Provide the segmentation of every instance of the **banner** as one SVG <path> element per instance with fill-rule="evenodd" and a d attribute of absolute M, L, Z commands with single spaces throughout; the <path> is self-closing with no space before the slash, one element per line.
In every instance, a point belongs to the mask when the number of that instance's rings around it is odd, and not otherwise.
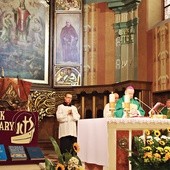
<path fill-rule="evenodd" d="M 4 144 L 5 146 L 12 145 L 18 145 L 33 146 L 38 144 L 38 114 L 37 112 L 19 111 L 0 111 L 0 144 Z"/>

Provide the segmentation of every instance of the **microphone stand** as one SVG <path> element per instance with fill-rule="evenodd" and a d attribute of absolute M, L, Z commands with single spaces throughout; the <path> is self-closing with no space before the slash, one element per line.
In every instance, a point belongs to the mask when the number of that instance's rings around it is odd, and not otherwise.
<path fill-rule="evenodd" d="M 166 106 L 167 105 L 163 106 L 159 112 L 160 114 L 161 112 Z"/>
<path fill-rule="evenodd" d="M 157 113 L 155 114 L 159 114 L 153 109 L 155 108 L 152 108 L 145 103 L 143 101 L 136 97 L 134 97 L 134 99 L 139 101 L 140 102 L 148 108 L 150 109 L 149 113 L 149 117 L 152 117 L 153 114 L 152 111 L 155 112 Z"/>

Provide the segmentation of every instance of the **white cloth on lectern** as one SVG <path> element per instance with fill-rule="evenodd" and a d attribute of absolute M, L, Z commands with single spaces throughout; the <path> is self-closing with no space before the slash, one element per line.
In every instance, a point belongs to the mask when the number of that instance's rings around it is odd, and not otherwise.
<path fill-rule="evenodd" d="M 78 121 L 78 136 L 77 140 L 79 145 L 80 145 L 80 151 L 78 154 L 78 155 L 82 161 L 83 162 L 95 164 L 104 166 L 108 166 L 108 140 L 107 123 L 107 119 L 105 118 L 98 118 L 94 121 L 91 119 L 82 119 Z"/>

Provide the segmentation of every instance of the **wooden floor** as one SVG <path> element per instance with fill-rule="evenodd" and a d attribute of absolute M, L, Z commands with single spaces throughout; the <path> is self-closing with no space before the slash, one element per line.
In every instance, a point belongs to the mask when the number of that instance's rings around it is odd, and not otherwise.
<path fill-rule="evenodd" d="M 41 170 L 40 166 L 36 164 L 31 164 L 29 165 L 2 165 L 0 166 L 0 170 Z"/>

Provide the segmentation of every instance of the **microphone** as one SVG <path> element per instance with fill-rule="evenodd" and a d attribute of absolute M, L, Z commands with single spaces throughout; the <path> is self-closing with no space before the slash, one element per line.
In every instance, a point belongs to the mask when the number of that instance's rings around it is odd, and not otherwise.
<path fill-rule="evenodd" d="M 137 100 L 143 104 L 148 108 L 151 110 L 153 110 L 153 108 L 152 108 L 145 103 L 143 101 L 136 97 L 133 98 L 136 100 Z"/>

